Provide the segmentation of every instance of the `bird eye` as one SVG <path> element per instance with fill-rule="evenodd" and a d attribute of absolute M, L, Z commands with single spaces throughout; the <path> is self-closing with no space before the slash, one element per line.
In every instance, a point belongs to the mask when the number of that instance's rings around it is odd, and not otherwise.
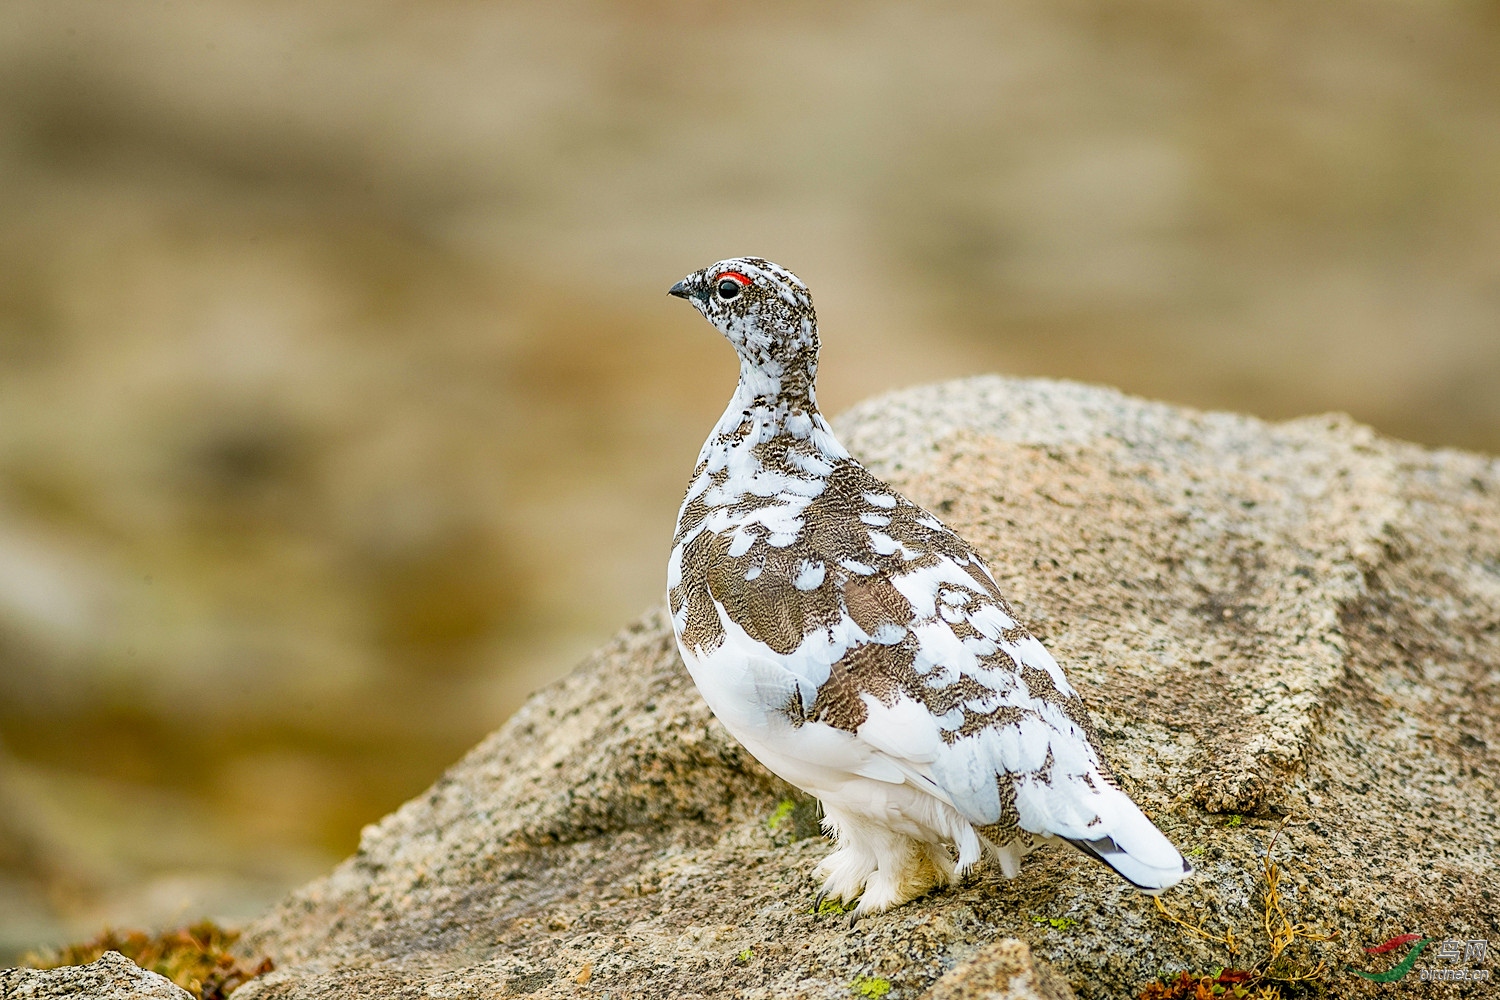
<path fill-rule="evenodd" d="M 717 292 L 719 297 L 723 300 L 728 301 L 738 297 L 743 287 L 741 283 L 731 278 L 725 277 L 717 284 Z"/>

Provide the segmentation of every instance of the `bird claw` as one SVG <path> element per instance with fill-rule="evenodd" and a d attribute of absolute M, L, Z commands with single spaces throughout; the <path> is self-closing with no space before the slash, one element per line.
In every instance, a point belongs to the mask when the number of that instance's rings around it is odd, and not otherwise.
<path fill-rule="evenodd" d="M 829 890 L 825 888 L 816 894 L 813 911 L 816 916 L 821 910 L 822 904 L 829 894 Z"/>

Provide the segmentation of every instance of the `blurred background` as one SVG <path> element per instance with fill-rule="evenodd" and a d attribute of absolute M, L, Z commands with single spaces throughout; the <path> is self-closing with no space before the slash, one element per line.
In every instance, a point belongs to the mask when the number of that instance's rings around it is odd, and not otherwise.
<path fill-rule="evenodd" d="M 816 292 L 825 340 L 822 401 L 833 413 L 881 389 L 989 371 L 1096 380 L 1152 397 L 1279 418 L 1337 409 L 1407 439 L 1500 453 L 1500 3 L 1330 0 L 1315 4 L 1216 0 L 744 3 L 422 0 L 6 0 L 0 7 L 0 956 L 115 926 L 248 916 L 353 849 L 360 829 L 421 788 L 546 681 L 659 597 L 674 512 L 698 447 L 732 388 L 730 350 L 666 287 L 721 256 L 757 252 L 798 270 Z"/>

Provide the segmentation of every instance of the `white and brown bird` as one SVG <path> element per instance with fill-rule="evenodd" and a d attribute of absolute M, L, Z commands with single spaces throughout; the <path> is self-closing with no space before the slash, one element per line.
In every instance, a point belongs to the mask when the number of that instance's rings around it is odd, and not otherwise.
<path fill-rule="evenodd" d="M 895 906 L 951 881 L 988 853 L 1013 878 L 1025 853 L 1042 842 L 1065 841 L 1107 864 L 1139 889 L 1155 893 L 1191 872 L 1180 853 L 1113 781 L 1087 711 L 1049 652 L 1016 618 L 981 557 L 938 519 L 869 473 L 840 443 L 815 404 L 818 330 L 809 290 L 794 274 L 766 260 L 750 257 L 724 260 L 682 279 L 669 292 L 692 303 L 734 346 L 741 362 L 738 387 L 702 449 L 679 515 L 668 570 L 669 607 L 681 655 L 705 700 L 726 728 L 768 769 L 819 799 L 838 848 L 817 869 L 826 896 L 859 901 L 855 916 Z"/>

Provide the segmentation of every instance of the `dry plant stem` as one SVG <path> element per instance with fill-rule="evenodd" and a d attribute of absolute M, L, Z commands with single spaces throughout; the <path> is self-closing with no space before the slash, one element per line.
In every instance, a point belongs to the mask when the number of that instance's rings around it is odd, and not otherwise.
<path fill-rule="evenodd" d="M 1280 990 L 1277 985 L 1311 981 L 1326 977 L 1328 970 L 1326 963 L 1319 961 L 1312 969 L 1288 974 L 1273 972 L 1273 967 L 1296 941 L 1327 941 L 1336 938 L 1338 933 L 1318 933 L 1302 923 L 1294 923 L 1286 913 L 1280 887 L 1284 871 L 1272 858 L 1276 841 L 1290 820 L 1290 816 L 1278 825 L 1267 846 L 1263 861 L 1263 877 L 1266 885 L 1261 924 L 1267 939 L 1268 949 L 1266 958 L 1254 966 L 1250 973 L 1252 977 L 1247 985 L 1256 987 L 1255 1000 L 1280 1000 Z M 1199 939 L 1224 946 L 1231 955 L 1236 955 L 1240 947 L 1231 924 L 1222 935 L 1214 935 L 1203 929 L 1201 922 L 1195 925 L 1172 913 L 1158 896 L 1153 898 L 1156 908 L 1166 919 Z"/>
<path fill-rule="evenodd" d="M 1328 972 L 1325 963 L 1321 961 L 1310 971 L 1289 976 L 1275 975 L 1270 972 L 1271 967 L 1293 943 L 1299 939 L 1310 941 L 1329 941 L 1339 936 L 1337 931 L 1325 934 L 1315 932 L 1305 924 L 1292 922 L 1285 912 L 1279 888 L 1282 872 L 1273 859 L 1274 847 L 1277 839 L 1290 820 L 1289 816 L 1278 825 L 1268 845 L 1263 862 L 1266 889 L 1263 912 L 1263 925 L 1271 948 L 1263 965 L 1265 978 L 1283 982 L 1299 982 L 1320 978 Z"/>
<path fill-rule="evenodd" d="M 1152 896 L 1156 908 L 1167 920 L 1203 940 L 1213 943 L 1224 945 L 1232 956 L 1238 953 L 1238 943 L 1235 939 L 1232 925 L 1228 927 L 1222 936 L 1213 935 L 1204 930 L 1201 925 L 1194 925 L 1170 912 L 1166 907 L 1159 896 Z"/>

